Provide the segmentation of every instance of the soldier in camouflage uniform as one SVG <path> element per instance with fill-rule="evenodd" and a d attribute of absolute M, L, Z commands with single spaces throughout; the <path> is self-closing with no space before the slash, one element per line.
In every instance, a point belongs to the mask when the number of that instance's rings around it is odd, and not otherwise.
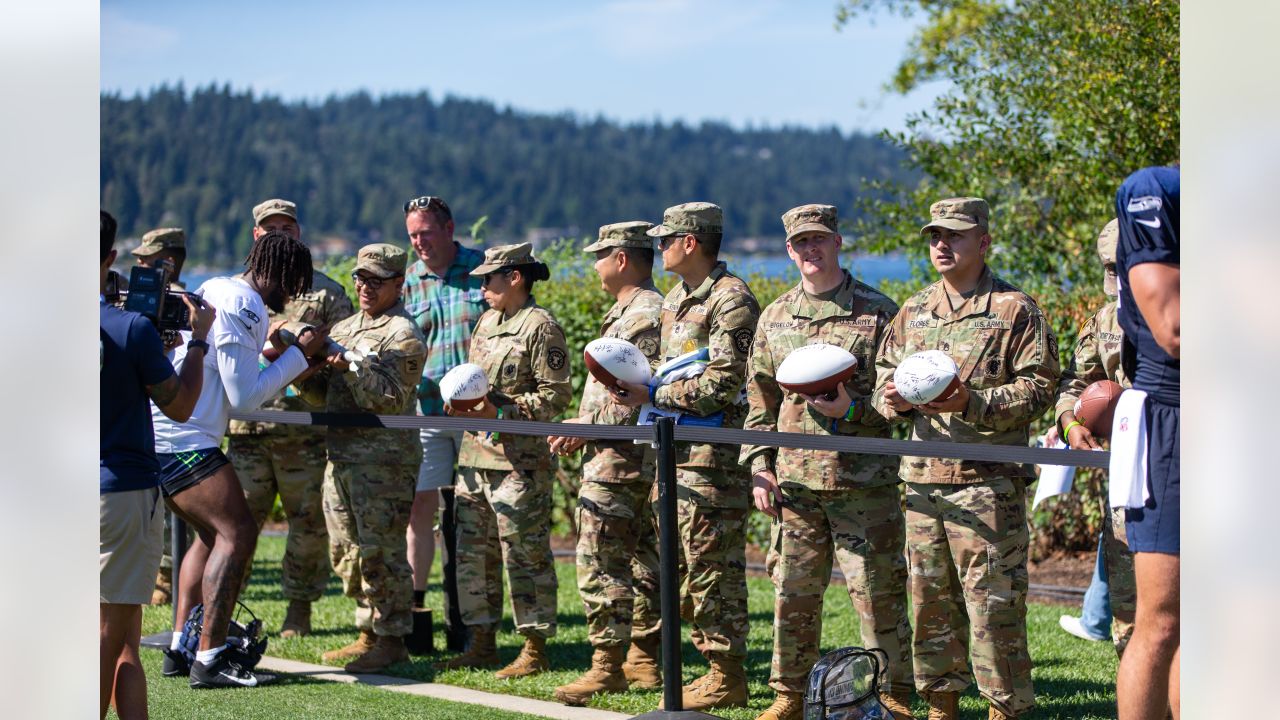
<path fill-rule="evenodd" d="M 634 407 L 649 402 L 657 409 L 719 419 L 721 427 L 740 428 L 747 413 L 744 391 L 747 358 L 752 346 L 760 306 L 745 282 L 730 273 L 718 257 L 723 225 L 721 208 L 711 203 L 696 202 L 670 207 L 664 213 L 663 223 L 647 232 L 659 240 L 665 269 L 680 275 L 682 282 L 669 292 L 663 302 L 660 360 L 664 362 L 695 350 L 708 349 L 710 359 L 701 375 L 651 387 L 620 383 L 625 393 L 613 392 L 614 401 Z M 745 527 L 750 501 L 747 472 L 738 462 L 739 446 L 726 444 L 682 443 L 676 445 L 678 521 L 684 567 L 683 591 L 692 606 L 692 641 L 710 664 L 709 672 L 684 687 L 683 700 L 685 710 L 745 705 L 748 697 L 743 663 L 746 654 L 747 616 L 745 570 Z"/>
<path fill-rule="evenodd" d="M 543 437 L 467 432 L 461 449 L 456 490 L 457 584 L 461 617 L 472 633 L 467 652 L 439 666 L 445 668 L 497 666 L 495 633 L 502 616 L 502 568 L 505 564 L 516 629 L 526 639 L 518 658 L 495 674 L 500 678 L 529 676 L 549 668 L 544 643 L 556 633 L 557 582 L 549 540 L 555 463 Z M 534 282 L 550 278 L 547 266 L 535 259 L 530 243 L 489 248 L 473 275 L 484 277 L 484 296 L 490 307 L 473 330 L 468 361 L 484 368 L 491 388 L 484 404 L 470 410 L 447 407 L 451 416 L 549 421 L 567 408 L 571 398 L 569 356 L 563 331 L 550 312 L 537 305 L 531 292 Z"/>
<path fill-rule="evenodd" d="M 1059 397 L 1056 405 L 1057 429 L 1070 428 L 1065 437 L 1072 449 L 1095 449 L 1101 447 L 1088 429 L 1075 421 L 1074 404 L 1086 388 L 1096 381 L 1108 379 L 1128 389 L 1132 384 L 1122 368 L 1120 358 L 1124 335 L 1117 317 L 1117 303 L 1113 300 L 1100 308 L 1081 329 L 1073 353 L 1073 357 L 1058 386 Z M 1132 633 L 1136 604 L 1136 585 L 1132 556 L 1126 541 L 1124 508 L 1111 509 L 1103 497 L 1103 517 L 1107 519 L 1101 532 L 1100 551 L 1107 579 L 1107 588 L 1112 617 L 1112 637 L 1118 655 L 1122 655 Z M 1116 265 L 1116 247 L 1118 240 L 1118 221 L 1113 219 L 1104 228 L 1097 239 L 1097 251 L 1104 268 L 1104 292 L 1112 298 L 1117 294 Z M 1066 627 L 1072 620 L 1077 628 L 1080 619 L 1065 615 L 1059 620 Z"/>
<path fill-rule="evenodd" d="M 1050 405 L 1060 372 L 1056 337 L 1033 299 L 994 275 L 984 262 L 990 243 L 987 202 L 978 198 L 956 198 L 935 202 L 930 209 L 932 220 L 921 232 L 929 236 L 931 262 L 943 278 L 908 299 L 886 333 L 877 359 L 876 409 L 892 421 L 910 422 L 913 439 L 1026 446 L 1031 422 Z M 1021 464 L 903 456 L 898 473 L 906 483 L 906 520 L 915 634 L 913 647 L 915 686 L 930 704 L 931 720 L 958 717 L 958 697 L 974 677 L 994 719 L 1013 718 L 1035 706 L 1026 631 L 1027 553 L 1026 485 L 1032 476 Z M 940 350 L 955 360 L 962 385 L 949 398 L 912 406 L 898 392 L 892 377 L 902 359 L 923 350 Z M 972 677 L 966 658 L 972 654 Z"/>
<path fill-rule="evenodd" d="M 327 466 L 324 474 L 323 511 L 330 539 L 330 559 L 348 597 L 356 599 L 355 623 L 361 634 L 353 644 L 323 654 L 325 662 L 347 660 L 347 672 L 374 672 L 409 657 L 402 638 L 412 631 L 412 576 L 407 557 L 406 534 L 421 450 L 416 430 L 408 429 L 362 428 L 329 426 L 326 433 Z M 360 249 L 353 276 L 362 311 L 334 325 L 329 338 L 364 357 L 354 363 L 335 353 L 321 370 L 299 385 L 305 399 L 329 412 L 415 415 L 416 392 L 426 351 L 423 336 L 400 301 L 408 253 L 392 244 L 371 244 Z"/>
<path fill-rule="evenodd" d="M 311 632 L 311 603 L 321 598 L 330 576 L 326 551 L 327 539 L 322 504 L 322 492 L 325 463 L 325 431 L 324 427 L 232 420 L 229 427 L 227 453 L 240 479 L 250 511 L 259 529 L 264 525 L 278 494 L 289 525 L 282 565 L 282 591 L 289 603 L 281 631 L 281 637 L 305 636 Z M 270 321 L 296 321 L 319 327 L 330 327 L 353 314 L 352 304 L 342 286 L 319 271 L 313 271 L 312 290 L 291 300 L 282 313 L 270 312 Z M 288 200 L 270 199 L 253 208 L 254 239 L 275 229 L 301 240 L 296 205 Z M 322 408 L 310 405 L 288 388 L 281 395 L 263 405 L 263 409 L 315 412 Z"/>
<path fill-rule="evenodd" d="M 800 720 L 809 671 L 820 657 L 823 596 L 830 581 L 833 560 L 839 563 L 861 623 L 862 646 L 884 649 L 888 658 L 885 702 L 897 720 L 909 717 L 912 690 L 911 633 L 906 607 L 907 567 L 904 551 L 905 533 L 896 457 L 743 445 L 740 460 L 752 470 L 756 508 L 774 519 L 767 564 L 776 589 L 773 658 L 770 684 L 778 694 L 775 703 L 757 720 Z M 803 280 L 762 310 L 748 367 L 747 384 L 749 408 L 745 429 L 827 435 L 890 437 L 888 423 L 868 403 L 875 386 L 875 355 L 885 328 L 899 310 L 892 300 L 840 268 L 837 209 L 828 205 L 803 205 L 783 214 L 788 254 L 796 263 Z M 781 387 L 775 378 L 778 367 L 792 350 L 814 343 L 826 343 L 848 350 L 857 360 L 856 375 L 831 398 L 800 395 Z"/>
<path fill-rule="evenodd" d="M 584 705 L 595 693 L 627 691 L 629 678 L 623 667 L 623 654 L 630 639 L 635 649 L 631 671 L 638 686 L 660 686 L 656 660 L 660 638 L 660 615 L 651 612 L 659 606 L 656 583 L 648 582 L 638 588 L 631 567 L 638 554 L 645 556 L 644 565 L 656 565 L 656 547 L 650 499 L 654 476 L 653 456 L 646 446 L 628 441 L 587 441 L 583 438 L 553 437 L 548 440 L 553 454 L 569 455 L 584 447 L 583 476 L 578 498 L 577 582 L 586 613 L 589 640 L 594 650 L 591 668 L 582 677 L 555 690 L 556 698 L 570 705 Z M 650 279 L 654 257 L 653 239 L 646 235 L 653 223 L 635 221 L 602 226 L 597 241 L 584 249 L 597 257 L 595 267 L 604 289 L 616 299 L 603 321 L 599 337 L 625 340 L 638 347 L 652 365 L 659 355 L 662 297 Z M 635 424 L 636 410 L 613 403 L 605 386 L 588 373 L 576 422 L 591 424 Z M 636 603 L 637 594 L 648 596 L 648 602 Z"/>

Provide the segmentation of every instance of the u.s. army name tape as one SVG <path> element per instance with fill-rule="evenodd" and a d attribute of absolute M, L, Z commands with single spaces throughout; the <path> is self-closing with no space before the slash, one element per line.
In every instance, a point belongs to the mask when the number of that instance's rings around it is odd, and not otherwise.
<path fill-rule="evenodd" d="M 1109 452 L 952 442 L 842 436 L 828 436 L 681 425 L 675 425 L 675 440 L 683 442 L 762 445 L 866 454 L 948 458 L 986 462 L 1108 468 Z M 346 427 L 455 430 L 541 436 L 569 436 L 600 440 L 629 440 L 650 441 L 656 437 L 653 425 L 627 426 L 467 418 L 440 416 L 411 416 L 262 410 L 248 413 L 233 413 L 231 418 L 248 421 Z"/>

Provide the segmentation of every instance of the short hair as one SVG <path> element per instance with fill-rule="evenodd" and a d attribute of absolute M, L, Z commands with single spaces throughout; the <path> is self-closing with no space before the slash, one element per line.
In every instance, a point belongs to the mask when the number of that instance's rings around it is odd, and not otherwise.
<path fill-rule="evenodd" d="M 100 237 L 101 247 L 100 262 L 105 261 L 112 249 L 116 239 L 118 224 L 112 215 L 104 210 L 100 210 Z"/>
<path fill-rule="evenodd" d="M 651 248 L 624 247 L 619 249 L 628 256 L 628 261 L 635 264 L 642 270 L 651 272 L 655 258 L 655 251 Z"/>
<path fill-rule="evenodd" d="M 405 205 L 406 218 L 410 213 L 421 212 L 430 214 L 442 228 L 449 222 L 453 221 L 451 210 L 442 197 L 424 196 L 427 198 L 424 205 L 421 201 L 425 198 L 418 198 L 408 201 Z"/>
<path fill-rule="evenodd" d="M 291 236 L 279 231 L 269 231 L 255 240 L 244 262 L 246 273 L 268 280 L 277 280 L 282 289 L 293 298 L 311 289 L 313 273 L 311 254 L 307 246 Z"/>
<path fill-rule="evenodd" d="M 704 252 L 708 257 L 717 258 L 720 250 L 722 239 L 722 233 L 718 232 L 709 232 L 705 233 L 692 233 L 702 247 Z"/>

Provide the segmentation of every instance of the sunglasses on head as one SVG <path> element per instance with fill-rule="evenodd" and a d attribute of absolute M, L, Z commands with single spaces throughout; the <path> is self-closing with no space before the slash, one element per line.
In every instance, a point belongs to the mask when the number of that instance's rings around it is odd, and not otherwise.
<path fill-rule="evenodd" d="M 447 212 L 448 208 L 444 201 L 440 198 L 435 196 L 421 196 L 405 202 L 403 207 L 405 215 L 414 210 L 420 210 L 429 211 L 433 209 L 440 209 Z"/>

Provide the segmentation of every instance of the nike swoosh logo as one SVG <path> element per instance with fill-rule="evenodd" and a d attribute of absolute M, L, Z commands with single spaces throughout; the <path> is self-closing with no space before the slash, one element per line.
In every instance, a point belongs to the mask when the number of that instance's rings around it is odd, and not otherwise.
<path fill-rule="evenodd" d="M 221 677 L 231 681 L 242 686 L 251 687 L 258 685 L 256 677 L 246 678 L 240 678 L 235 676 L 224 671 L 219 673 Z"/>
<path fill-rule="evenodd" d="M 1159 218 L 1152 220 L 1147 220 L 1139 219 L 1135 218 L 1135 222 L 1154 229 L 1159 229 L 1161 226 L 1161 222 Z"/>

